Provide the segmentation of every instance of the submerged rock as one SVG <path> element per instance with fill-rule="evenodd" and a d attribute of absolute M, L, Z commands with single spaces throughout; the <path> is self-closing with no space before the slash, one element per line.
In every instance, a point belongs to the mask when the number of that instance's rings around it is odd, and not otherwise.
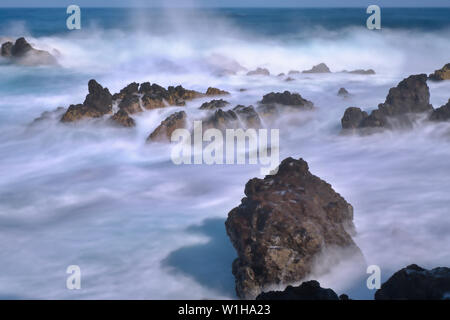
<path fill-rule="evenodd" d="M 435 81 L 450 80 L 450 62 L 440 69 L 436 70 L 435 71 L 435 72 L 429 75 L 429 79 Z"/>
<path fill-rule="evenodd" d="M 239 206 L 231 210 L 225 223 L 227 232 L 238 254 L 238 258 L 233 263 L 233 273 L 235 277 L 237 296 L 246 299 L 253 299 L 271 285 L 286 285 L 300 281 L 313 271 L 314 264 L 321 255 L 329 250 L 346 252 L 344 255 L 335 255 L 333 265 L 346 257 L 355 256 L 362 257 L 362 254 L 350 235 L 354 231 L 353 218 L 353 208 L 327 183 L 309 172 L 308 164 L 302 159 L 287 158 L 280 164 L 278 172 L 263 179 L 252 178 L 245 186 L 245 196 Z"/>
<path fill-rule="evenodd" d="M 250 71 L 246 74 L 249 76 L 257 75 L 270 76 L 270 71 L 268 69 L 264 68 L 257 68 L 256 70 Z"/>
<path fill-rule="evenodd" d="M 430 115 L 429 120 L 434 121 L 449 121 L 450 119 L 450 98 L 446 105 L 444 105 L 434 110 L 433 111 Z"/>
<path fill-rule="evenodd" d="M 429 270 L 424 269 L 414 264 L 400 270 L 390 277 L 389 280 L 382 284 L 380 289 L 375 292 L 375 300 L 437 300 L 450 299 L 450 268 L 444 267 L 440 267 Z"/>
<path fill-rule="evenodd" d="M 170 142 L 172 133 L 177 129 L 186 128 L 187 114 L 183 111 L 179 111 L 181 112 L 176 112 L 172 114 L 164 120 L 161 123 L 149 136 L 147 139 L 147 142 Z"/>
<path fill-rule="evenodd" d="M 226 101 L 222 99 L 218 100 L 212 100 L 208 102 L 203 103 L 199 109 L 204 110 L 211 110 L 223 108 L 230 104 Z"/>
<path fill-rule="evenodd" d="M 135 122 L 134 119 L 129 116 L 127 112 L 123 110 L 119 110 L 118 112 L 114 114 L 111 118 L 112 121 L 117 124 L 124 127 L 133 127 L 135 126 Z"/>
<path fill-rule="evenodd" d="M 368 70 L 361 69 L 358 69 L 349 71 L 345 70 L 341 72 L 353 74 L 366 75 L 372 75 L 376 74 L 374 70 L 372 69 L 366 69 Z"/>
<path fill-rule="evenodd" d="M 93 79 L 88 82 L 88 88 L 89 92 L 83 104 L 71 105 L 63 116 L 61 120 L 63 122 L 70 122 L 79 120 L 85 118 L 96 118 L 112 112 L 112 96 L 107 88 L 104 88 Z"/>
<path fill-rule="evenodd" d="M 330 69 L 328 67 L 325 63 L 320 63 L 320 64 L 313 66 L 310 70 L 306 70 L 302 72 L 304 73 L 331 73 Z"/>
<path fill-rule="evenodd" d="M 315 280 L 312 280 L 304 282 L 299 286 L 295 287 L 289 286 L 283 291 L 271 291 L 262 293 L 257 296 L 255 300 L 340 300 L 337 295 L 332 289 L 328 288 L 322 288 L 319 282 Z"/>
<path fill-rule="evenodd" d="M 344 88 L 340 88 L 338 91 L 337 95 L 343 97 L 349 97 L 350 95 L 348 91 Z"/>
<path fill-rule="evenodd" d="M 378 105 L 378 109 L 372 111 L 370 115 L 360 110 L 349 108 L 345 111 L 344 116 L 341 121 L 343 129 L 354 128 L 392 128 L 390 120 L 396 120 L 398 126 L 412 126 L 411 115 L 433 111 L 433 107 L 429 102 L 430 97 L 429 88 L 426 82 L 427 76 L 424 74 L 410 76 L 404 79 L 395 87 L 390 89 L 388 94 L 384 103 Z"/>
<path fill-rule="evenodd" d="M 26 38 L 21 37 L 16 40 L 14 44 L 11 42 L 6 42 L 2 44 L 1 51 L 1 56 L 12 59 L 12 61 L 22 64 L 27 65 L 52 65 L 57 64 L 56 58 L 46 51 L 42 50 L 38 50 L 32 47 L 25 39 Z"/>

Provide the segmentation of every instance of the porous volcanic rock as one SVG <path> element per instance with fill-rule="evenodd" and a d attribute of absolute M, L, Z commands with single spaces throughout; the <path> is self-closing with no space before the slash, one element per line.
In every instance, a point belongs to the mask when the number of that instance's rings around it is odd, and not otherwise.
<path fill-rule="evenodd" d="M 253 299 L 271 285 L 288 285 L 300 281 L 313 271 L 314 265 L 324 252 L 346 252 L 342 255 L 335 255 L 330 266 L 355 255 L 362 258 L 362 254 L 350 235 L 354 232 L 353 217 L 353 207 L 332 189 L 331 185 L 310 173 L 307 163 L 302 159 L 288 158 L 282 161 L 276 174 L 267 176 L 263 179 L 252 178 L 245 186 L 245 196 L 240 205 L 229 212 L 225 225 L 229 237 L 239 256 L 233 263 L 233 272 L 235 279 L 237 295 L 244 299 Z"/>
<path fill-rule="evenodd" d="M 222 99 L 218 99 L 220 100 L 212 100 L 208 102 L 203 103 L 199 109 L 204 110 L 213 110 L 223 108 L 230 104 L 226 101 Z"/>
<path fill-rule="evenodd" d="M 250 71 L 246 74 L 249 76 L 258 75 L 266 76 L 270 76 L 270 71 L 268 69 L 264 68 L 257 68 L 256 70 Z"/>
<path fill-rule="evenodd" d="M 139 83 L 138 83 L 135 82 L 131 83 L 124 88 L 120 90 L 120 92 L 113 95 L 113 100 L 122 99 L 127 95 L 137 94 L 139 91 Z"/>
<path fill-rule="evenodd" d="M 435 72 L 429 75 L 429 79 L 435 81 L 450 80 L 450 63 L 448 63 L 440 69 L 436 70 L 435 71 Z"/>
<path fill-rule="evenodd" d="M 79 120 L 85 118 L 96 118 L 112 112 L 112 97 L 108 89 L 103 87 L 93 79 L 88 82 L 88 88 L 89 92 L 83 104 L 71 105 L 63 116 L 61 120 L 63 122 L 71 122 Z"/>
<path fill-rule="evenodd" d="M 208 129 L 213 128 L 221 130 L 231 129 L 240 127 L 239 120 L 237 114 L 232 110 L 224 111 L 221 109 L 219 109 L 214 112 L 214 114 L 210 116 L 205 120 L 203 122 L 203 131 Z"/>
<path fill-rule="evenodd" d="M 438 267 L 431 270 L 424 269 L 414 264 L 406 267 L 398 271 L 385 282 L 382 284 L 380 289 L 375 292 L 375 300 L 437 300 L 450 299 L 450 268 L 444 267 Z"/>
<path fill-rule="evenodd" d="M 206 92 L 205 95 L 208 96 L 215 96 L 224 95 L 228 95 L 231 93 L 227 92 L 227 91 L 212 87 L 209 87 Z"/>
<path fill-rule="evenodd" d="M 127 112 L 123 110 L 120 110 L 114 114 L 111 118 L 111 119 L 114 123 L 124 127 L 133 127 L 135 126 L 135 122 L 134 119 L 129 116 Z"/>
<path fill-rule="evenodd" d="M 372 111 L 370 115 L 358 111 L 353 109 L 347 109 L 342 120 L 343 129 L 348 129 L 348 127 L 345 128 L 344 125 L 351 124 L 350 128 L 393 128 L 389 119 L 395 119 L 398 126 L 411 126 L 412 122 L 410 117 L 416 114 L 430 112 L 433 108 L 429 101 L 430 97 L 429 87 L 426 82 L 428 77 L 424 74 L 412 75 L 402 80 L 397 86 L 390 89 L 385 102 L 378 105 L 378 109 Z M 349 122 L 349 115 L 352 115 L 353 121 Z M 359 124 L 355 119 L 360 119 Z"/>
<path fill-rule="evenodd" d="M 20 64 L 29 65 L 52 65 L 57 64 L 56 58 L 46 51 L 42 50 L 38 50 L 34 48 L 27 42 L 25 38 L 21 37 L 16 40 L 14 44 L 8 41 L 2 44 L 1 51 L 1 56 L 12 59 L 12 61 L 16 62 Z"/>
<path fill-rule="evenodd" d="M 140 105 L 140 100 L 138 95 L 134 94 L 126 94 L 121 101 L 118 106 L 120 110 L 122 110 L 129 114 L 131 114 L 138 113 L 143 111 Z"/>
<path fill-rule="evenodd" d="M 450 98 L 446 104 L 434 110 L 433 111 L 430 115 L 429 119 L 432 121 L 446 121 L 450 120 Z"/>
<path fill-rule="evenodd" d="M 263 96 L 263 99 L 259 102 L 258 111 L 261 115 L 266 116 L 272 116 L 278 114 L 280 106 L 283 106 L 283 109 L 306 110 L 310 110 L 314 108 L 314 106 L 312 102 L 305 99 L 298 93 L 292 93 L 288 91 L 284 91 L 283 93 L 276 93 L 272 92 Z"/>
<path fill-rule="evenodd" d="M 359 127 L 363 119 L 366 119 L 368 116 L 367 112 L 363 111 L 359 108 L 355 107 L 350 107 L 345 110 L 345 111 L 344 115 L 341 120 L 342 128 L 345 129 L 355 129 Z"/>
<path fill-rule="evenodd" d="M 304 73 L 329 73 L 331 72 L 327 65 L 325 63 L 320 63 L 320 64 L 313 66 L 310 70 L 306 70 L 302 72 Z"/>
<path fill-rule="evenodd" d="M 172 133 L 177 129 L 185 128 L 187 124 L 187 115 L 184 111 L 180 111 L 172 114 L 162 121 L 160 125 L 151 133 L 147 139 L 147 142 L 170 142 Z"/>
<path fill-rule="evenodd" d="M 322 288 L 319 282 L 315 280 L 312 280 L 304 282 L 299 286 L 295 287 L 289 286 L 283 291 L 271 291 L 262 293 L 257 296 L 255 300 L 340 300 L 337 295 L 332 289 L 328 288 Z"/>
<path fill-rule="evenodd" d="M 239 105 L 232 109 L 239 117 L 242 123 L 248 128 L 258 128 L 262 127 L 261 120 L 259 116 L 252 105 L 248 106 Z"/>

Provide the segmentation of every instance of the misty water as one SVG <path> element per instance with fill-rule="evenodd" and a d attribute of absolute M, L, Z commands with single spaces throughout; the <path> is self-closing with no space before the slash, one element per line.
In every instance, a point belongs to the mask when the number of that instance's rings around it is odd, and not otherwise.
<path fill-rule="evenodd" d="M 349 105 L 371 110 L 384 100 L 390 88 L 409 75 L 432 72 L 450 61 L 450 14 L 431 27 L 414 16 L 406 19 L 401 11 L 392 13 L 387 20 L 395 21 L 395 15 L 411 22 L 371 32 L 364 27 L 364 11 L 344 12 L 352 23 L 343 23 L 338 12 L 329 12 L 331 19 L 324 19 L 325 11 L 296 20 L 291 12 L 277 12 L 275 18 L 266 12 L 165 11 L 150 17 L 141 11 L 117 16 L 117 11 L 87 11 L 88 21 L 79 32 L 64 31 L 66 15 L 38 24 L 39 15 L 27 12 L 23 19 L 17 11 L 1 10 L 0 36 L 12 38 L 23 35 L 38 48 L 58 53 L 58 67 L 29 67 L 12 65 L 0 59 L 0 298 L 106 298 L 169 299 L 236 298 L 230 264 L 237 256 L 226 235 L 224 223 L 229 211 L 240 203 L 246 182 L 253 177 L 261 177 L 259 165 L 173 165 L 169 145 L 145 144 L 146 137 L 169 115 L 181 107 L 172 107 L 148 111 L 134 116 L 136 127 L 131 129 L 112 127 L 102 120 L 89 120 L 71 124 L 60 124 L 57 118 L 30 125 L 42 112 L 82 102 L 87 92 L 87 81 L 93 78 L 114 93 L 133 81 L 157 83 L 163 86 L 179 85 L 204 92 L 210 86 L 230 91 L 230 109 L 238 104 L 254 105 L 267 93 L 287 90 L 299 93 L 317 106 L 313 112 L 296 112 L 279 118 L 273 127 L 280 129 L 280 161 L 288 156 L 306 159 L 312 173 L 326 181 L 354 207 L 355 241 L 361 249 L 368 264 L 380 265 L 384 281 L 395 271 L 413 262 L 427 268 L 450 265 L 450 124 L 418 121 L 412 130 L 395 130 L 363 137 L 340 135 L 340 119 Z M 351 269 L 341 267 L 319 279 L 322 285 L 355 298 L 372 298 L 374 292 L 365 288 L 365 279 L 354 275 Z M 377 75 L 354 75 L 342 73 L 292 75 L 295 81 L 285 82 L 277 73 L 308 69 L 323 61 L 334 71 L 373 68 Z M 248 77 L 243 70 L 235 75 L 218 75 L 216 70 L 233 65 L 234 60 L 249 70 L 267 67 L 273 76 Z M 450 81 L 429 84 L 433 107 L 444 105 L 450 97 Z M 82 290 L 66 290 L 66 267 L 79 264 L 82 272 Z M 197 109 L 207 98 L 189 101 L 184 108 L 191 120 L 208 114 Z M 344 86 L 352 95 L 348 98 L 337 97 L 337 90 Z"/>

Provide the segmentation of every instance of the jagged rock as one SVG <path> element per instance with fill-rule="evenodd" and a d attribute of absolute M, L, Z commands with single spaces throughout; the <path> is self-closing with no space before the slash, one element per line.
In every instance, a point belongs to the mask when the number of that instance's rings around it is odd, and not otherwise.
<path fill-rule="evenodd" d="M 302 72 L 304 73 L 329 73 L 331 72 L 327 65 L 323 63 L 320 63 L 320 64 L 313 66 L 310 70 L 306 70 Z"/>
<path fill-rule="evenodd" d="M 230 94 L 230 93 L 224 90 L 221 90 L 217 88 L 211 87 L 209 87 L 206 92 L 205 95 L 208 96 L 228 95 Z"/>
<path fill-rule="evenodd" d="M 236 113 L 232 110 L 224 111 L 221 109 L 219 109 L 214 112 L 214 114 L 207 118 L 203 123 L 203 130 L 214 128 L 221 130 L 236 128 L 240 127 L 238 118 Z"/>
<path fill-rule="evenodd" d="M 235 60 L 225 56 L 218 54 L 213 54 L 207 58 L 206 62 L 209 68 L 213 70 L 213 73 L 219 76 L 228 75 L 234 75 L 241 71 L 245 71 L 248 70 Z"/>
<path fill-rule="evenodd" d="M 341 120 L 342 128 L 345 129 L 354 129 L 358 128 L 363 120 L 368 117 L 368 116 L 367 112 L 363 111 L 359 108 L 354 107 L 350 107 L 345 110 L 345 112 L 343 117 Z"/>
<path fill-rule="evenodd" d="M 301 72 L 297 70 L 290 70 L 288 73 L 288 75 L 291 75 L 300 74 Z"/>
<path fill-rule="evenodd" d="M 299 286 L 295 287 L 289 286 L 283 291 L 271 291 L 262 293 L 257 296 L 255 300 L 340 300 L 337 295 L 332 289 L 328 288 L 322 288 L 319 282 L 315 280 L 312 280 L 304 282 Z"/>
<path fill-rule="evenodd" d="M 264 68 L 257 68 L 256 70 L 250 71 L 246 74 L 249 76 L 257 75 L 270 76 L 270 71 L 268 69 Z"/>
<path fill-rule="evenodd" d="M 230 104 L 226 101 L 222 99 L 218 99 L 220 100 L 212 100 L 208 102 L 203 103 L 199 109 L 204 110 L 211 110 L 223 108 Z"/>
<path fill-rule="evenodd" d="M 70 122 L 78 120 L 85 118 L 96 118 L 112 112 L 112 97 L 108 89 L 103 87 L 94 80 L 93 79 L 88 82 L 88 88 L 89 92 L 83 104 L 71 105 L 63 116 L 61 120 L 63 122 Z"/>
<path fill-rule="evenodd" d="M 338 91 L 337 95 L 343 97 L 348 97 L 350 95 L 348 91 L 344 88 L 340 88 Z"/>
<path fill-rule="evenodd" d="M 112 121 L 117 124 L 124 127 L 133 127 L 135 126 L 135 122 L 134 119 L 129 116 L 127 112 L 123 110 L 120 110 L 114 114 L 111 118 Z"/>
<path fill-rule="evenodd" d="M 450 98 L 446 105 L 444 105 L 434 110 L 433 111 L 430 115 L 429 119 L 432 121 L 446 121 L 450 120 Z"/>
<path fill-rule="evenodd" d="M 164 120 L 161 123 L 149 136 L 147 139 L 147 142 L 170 142 L 172 133 L 177 129 L 185 128 L 187 123 L 187 114 L 183 111 L 179 111 L 181 112 L 176 112 L 172 114 Z"/>
<path fill-rule="evenodd" d="M 450 268 L 444 267 L 440 267 L 429 270 L 424 269 L 414 264 L 400 270 L 390 277 L 389 280 L 382 284 L 380 289 L 375 292 L 375 300 L 437 300 L 450 299 Z"/>
<path fill-rule="evenodd" d="M 342 72 L 347 73 L 353 74 L 368 75 L 374 75 L 375 73 L 376 72 L 372 69 L 366 69 L 368 70 L 361 69 L 358 69 L 350 71 L 345 70 Z"/>
<path fill-rule="evenodd" d="M 440 69 L 436 70 L 435 71 L 435 72 L 429 75 L 429 79 L 435 81 L 450 80 L 450 62 Z"/>
<path fill-rule="evenodd" d="M 134 82 L 132 83 L 131 83 L 124 88 L 120 90 L 120 92 L 113 95 L 113 100 L 122 99 L 127 95 L 136 94 L 139 92 L 139 84 L 135 82 Z"/>
<path fill-rule="evenodd" d="M 290 77 L 287 77 L 285 80 L 286 82 L 295 81 L 295 79 Z"/>
<path fill-rule="evenodd" d="M 138 96 L 134 94 L 126 94 L 121 101 L 118 106 L 120 110 L 124 110 L 126 113 L 131 114 L 138 113 L 143 111 L 140 105 L 140 101 L 139 96 Z"/>
<path fill-rule="evenodd" d="M 59 107 L 52 111 L 45 111 L 37 118 L 33 120 L 32 125 L 44 122 L 45 121 L 53 120 L 58 119 L 58 120 L 62 118 L 61 117 L 66 111 L 66 109 L 62 107 Z"/>
<path fill-rule="evenodd" d="M 16 40 L 14 44 L 11 42 L 7 42 L 2 45 L 1 52 L 1 56 L 12 59 L 14 61 L 24 65 L 52 65 L 57 64 L 56 59 L 49 52 L 42 50 L 38 50 L 32 47 L 25 39 L 26 38 L 21 37 Z"/>
<path fill-rule="evenodd" d="M 261 125 L 261 121 L 259 116 L 256 112 L 253 106 L 251 105 L 247 107 L 242 105 L 238 105 L 232 110 L 236 113 L 247 128 L 259 128 L 263 125 Z"/>
<path fill-rule="evenodd" d="M 356 256 L 362 259 L 362 254 L 350 235 L 354 231 L 353 218 L 353 208 L 327 183 L 309 172 L 308 164 L 302 159 L 287 158 L 280 164 L 278 172 L 263 179 L 252 178 L 245 186 L 245 196 L 239 206 L 231 210 L 225 224 L 228 235 L 239 257 L 233 262 L 233 272 L 236 283 L 236 291 L 239 297 L 246 299 L 254 298 L 271 285 L 286 285 L 300 281 L 313 271 L 313 266 L 324 252 L 331 250 L 335 253 L 345 251 L 346 258 Z M 331 267 L 345 257 L 336 255 L 332 263 L 328 262 Z"/>
<path fill-rule="evenodd" d="M 341 122 L 344 129 L 344 124 L 351 124 L 350 128 L 391 128 L 392 126 L 389 119 L 396 119 L 398 125 L 411 127 L 411 121 L 410 116 L 414 114 L 433 111 L 433 107 L 429 102 L 430 95 L 428 86 L 426 82 L 427 76 L 424 74 L 410 76 L 404 79 L 395 87 L 390 89 L 388 94 L 384 103 L 378 105 L 378 109 L 372 111 L 370 115 L 365 114 L 352 109 L 347 109 Z M 348 122 L 348 115 L 352 115 L 352 121 Z M 362 120 L 358 124 L 356 119 Z M 361 114 L 365 117 L 360 118 Z"/>
<path fill-rule="evenodd" d="M 264 105 L 281 105 L 288 106 L 296 108 L 305 109 L 313 109 L 313 103 L 303 98 L 300 94 L 296 93 L 292 93 L 288 91 L 284 91 L 283 93 L 276 93 L 272 92 L 263 96 L 263 98 L 260 103 Z"/>
<path fill-rule="evenodd" d="M 144 82 L 146 83 L 142 83 L 139 89 L 139 93 L 143 94 L 142 101 L 143 107 L 147 109 L 163 108 L 168 105 L 175 106 L 184 106 L 187 101 L 204 96 L 201 93 L 193 90 L 189 90 L 184 88 L 180 85 L 175 87 L 170 85 L 167 89 L 156 84 L 151 84 L 148 82 Z"/>
<path fill-rule="evenodd" d="M 276 76 L 280 77 L 284 77 L 285 75 L 285 73 L 281 73 Z"/>

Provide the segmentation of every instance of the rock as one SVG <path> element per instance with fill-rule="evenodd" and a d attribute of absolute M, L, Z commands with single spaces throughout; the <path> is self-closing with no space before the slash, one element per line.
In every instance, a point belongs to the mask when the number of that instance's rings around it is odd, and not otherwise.
<path fill-rule="evenodd" d="M 289 91 L 285 91 L 282 93 L 276 93 L 272 92 L 263 96 L 263 98 L 260 103 L 264 105 L 281 105 L 293 107 L 303 109 L 313 109 L 313 103 L 305 99 L 303 99 L 301 95 L 297 93 L 290 93 Z"/>
<path fill-rule="evenodd" d="M 201 97 L 204 95 L 194 90 L 189 90 L 184 88 L 180 85 L 175 87 L 170 85 L 167 89 L 156 84 L 151 84 L 148 82 L 144 82 L 146 83 L 142 83 L 139 89 L 139 93 L 143 94 L 142 100 L 143 108 L 148 109 L 162 108 L 168 105 L 175 106 L 185 106 L 186 101 Z"/>
<path fill-rule="evenodd" d="M 187 114 L 183 111 L 179 111 L 181 112 L 176 112 L 172 114 L 164 120 L 161 123 L 149 136 L 147 139 L 147 142 L 170 142 L 172 133 L 177 129 L 185 128 L 187 123 Z"/>
<path fill-rule="evenodd" d="M 218 54 L 213 54 L 207 58 L 206 63 L 211 70 L 212 68 L 213 73 L 219 76 L 230 75 L 234 75 L 241 71 L 245 71 L 248 70 L 235 60 L 225 56 Z"/>
<path fill-rule="evenodd" d="M 284 77 L 285 75 L 285 73 L 280 73 L 276 76 L 279 77 Z"/>
<path fill-rule="evenodd" d="M 120 110 L 122 110 L 129 114 L 131 114 L 138 113 L 143 111 L 140 105 L 140 101 L 139 96 L 138 96 L 134 94 L 126 94 L 121 101 L 118 106 Z"/>
<path fill-rule="evenodd" d="M 382 284 L 380 289 L 375 292 L 375 300 L 437 300 L 450 299 L 450 268 L 444 267 L 440 267 L 429 270 L 424 269 L 414 264 L 400 270 L 390 277 L 389 280 Z"/>
<path fill-rule="evenodd" d="M 239 128 L 240 127 L 238 118 L 236 113 L 232 110 L 224 111 L 221 109 L 219 109 L 214 112 L 214 114 L 207 118 L 203 123 L 203 128 L 204 130 L 212 128 L 217 128 L 215 129 L 223 130 L 235 128 Z"/>
<path fill-rule="evenodd" d="M 366 75 L 374 75 L 375 73 L 376 72 L 372 69 L 366 69 L 368 70 L 360 69 L 355 69 L 357 70 L 347 71 L 345 70 L 342 72 L 347 73 L 353 74 Z"/>
<path fill-rule="evenodd" d="M 14 44 L 11 42 L 7 42 L 2 45 L 1 54 L 4 57 L 9 58 L 14 60 L 12 61 L 25 65 L 52 65 L 57 64 L 56 58 L 52 56 L 49 52 L 33 48 L 25 39 L 26 38 L 21 37 L 16 40 Z"/>
<path fill-rule="evenodd" d="M 349 97 L 350 94 L 349 93 L 345 88 L 340 88 L 338 91 L 337 95 L 343 97 Z"/>
<path fill-rule="evenodd" d="M 228 95 L 230 94 L 230 93 L 224 90 L 216 89 L 218 88 L 209 87 L 206 92 L 205 95 L 208 96 Z"/>
<path fill-rule="evenodd" d="M 290 77 L 287 77 L 285 80 L 286 82 L 295 81 L 295 79 Z"/>
<path fill-rule="evenodd" d="M 302 72 L 304 73 L 329 73 L 331 72 L 327 65 L 323 63 L 321 63 L 317 65 L 312 67 L 310 70 L 306 70 Z"/>
<path fill-rule="evenodd" d="M 88 82 L 88 88 L 89 92 L 83 104 L 71 105 L 63 116 L 61 120 L 63 122 L 70 122 L 78 120 L 85 118 L 96 118 L 112 112 L 112 97 L 108 89 L 103 87 L 94 80 L 93 79 Z"/>
<path fill-rule="evenodd" d="M 363 257 L 350 234 L 354 232 L 353 217 L 353 208 L 327 183 L 309 172 L 308 164 L 302 159 L 287 158 L 280 164 L 278 172 L 263 179 L 252 178 L 245 186 L 245 196 L 239 206 L 230 211 L 225 224 L 228 235 L 239 257 L 233 262 L 233 273 L 235 277 L 237 295 L 245 300 L 254 298 L 267 288 L 274 285 L 286 285 L 300 281 L 313 271 L 314 266 L 323 253 L 331 250 L 335 252 L 346 251 L 345 255 Z M 333 262 L 327 262 L 330 267 L 345 258 L 337 254 Z"/>
<path fill-rule="evenodd" d="M 429 102 L 430 95 L 428 86 L 426 82 L 427 76 L 424 74 L 410 76 L 404 79 L 395 87 L 390 89 L 388 94 L 384 103 L 378 105 L 378 109 L 372 111 L 370 115 L 361 112 L 354 109 L 347 109 L 341 121 L 344 129 L 353 128 L 393 128 L 389 119 L 393 119 L 397 120 L 397 125 L 409 127 L 412 126 L 411 116 L 415 114 L 429 112 L 433 110 L 432 106 Z M 351 125 L 345 128 L 344 125 Z M 357 119 L 361 120 L 358 124 Z M 361 119 L 361 115 L 365 116 Z M 351 121 L 349 121 L 351 115 Z"/>
<path fill-rule="evenodd" d="M 52 111 L 44 111 L 38 118 L 34 119 L 32 123 L 31 124 L 33 125 L 44 122 L 45 121 L 57 120 L 61 119 L 62 115 L 66 112 L 66 109 L 62 107 L 59 107 Z"/>
<path fill-rule="evenodd" d="M 211 110 L 223 108 L 230 104 L 226 101 L 222 99 L 218 100 L 212 100 L 208 102 L 203 103 L 199 109 L 204 110 Z"/>
<path fill-rule="evenodd" d="M 135 126 L 135 122 L 134 119 L 129 116 L 127 112 L 123 110 L 119 110 L 118 112 L 114 114 L 111 118 L 112 121 L 117 124 L 124 127 L 133 127 Z"/>
<path fill-rule="evenodd" d="M 258 114 L 256 112 L 253 106 L 248 106 L 238 105 L 232 110 L 239 116 L 240 120 L 244 123 L 247 128 L 252 128 L 256 129 L 262 127 L 260 118 Z"/>
<path fill-rule="evenodd" d="M 434 110 L 433 111 L 430 115 L 429 120 L 434 121 L 446 121 L 450 120 L 450 98 L 446 105 L 444 105 Z"/>
<path fill-rule="evenodd" d="M 260 75 L 266 76 L 270 76 L 270 71 L 268 69 L 264 68 L 257 68 L 256 70 L 250 71 L 247 74 L 247 76 Z"/>
<path fill-rule="evenodd" d="M 363 111 L 359 108 L 354 107 L 350 107 L 345 110 L 345 111 L 344 115 L 341 120 L 342 128 L 345 129 L 354 129 L 358 128 L 363 120 L 368 117 L 368 116 L 367 112 Z"/>
<path fill-rule="evenodd" d="M 134 82 L 132 83 L 131 83 L 124 88 L 120 90 L 120 92 L 113 95 L 113 100 L 122 99 L 127 95 L 136 94 L 139 92 L 139 84 L 135 82 Z"/>
<path fill-rule="evenodd" d="M 289 286 L 283 291 L 274 291 L 266 292 L 259 294 L 256 298 L 256 300 L 339 300 L 338 296 L 333 290 L 328 288 L 326 289 L 321 287 L 319 282 L 315 280 L 304 282 L 298 287 Z"/>
<path fill-rule="evenodd" d="M 436 70 L 435 71 L 435 72 L 429 75 L 429 79 L 435 81 L 450 80 L 450 62 L 440 69 Z"/>
<path fill-rule="evenodd" d="M 291 75 L 300 74 L 301 72 L 297 70 L 290 70 L 288 73 L 288 75 Z"/>

